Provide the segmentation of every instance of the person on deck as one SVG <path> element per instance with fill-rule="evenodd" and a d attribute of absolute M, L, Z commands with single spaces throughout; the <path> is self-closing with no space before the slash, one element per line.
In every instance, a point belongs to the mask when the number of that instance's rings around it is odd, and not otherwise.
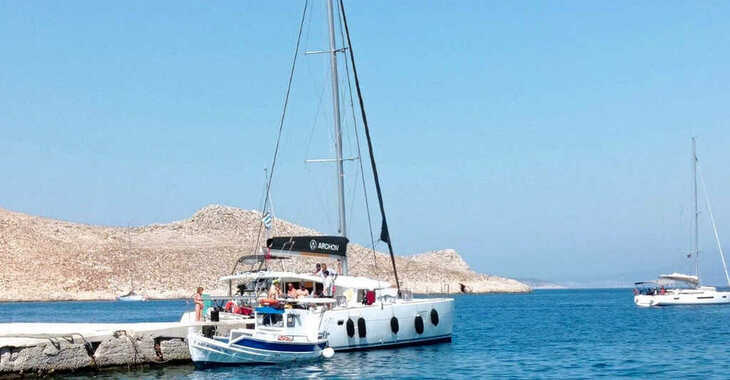
<path fill-rule="evenodd" d="M 288 282 L 288 287 L 287 296 L 290 298 L 297 298 L 298 294 L 298 290 L 294 287 L 294 284 L 290 282 L 289 284 Z"/>
<path fill-rule="evenodd" d="M 321 269 L 321 265 L 320 263 L 316 263 L 314 275 L 316 276 L 320 275 Z"/>
<path fill-rule="evenodd" d="M 331 274 L 330 273 L 327 269 L 327 265 L 324 263 L 321 264 L 321 268 L 320 275 L 323 277 L 327 277 Z"/>
<path fill-rule="evenodd" d="M 271 299 L 277 299 L 281 297 L 281 290 L 279 286 L 279 281 L 280 280 L 276 279 L 272 282 L 272 284 L 268 292 L 268 298 Z"/>
<path fill-rule="evenodd" d="M 310 293 L 309 292 L 306 288 L 302 287 L 296 291 L 297 295 L 297 298 L 300 298 L 309 296 Z"/>
<path fill-rule="evenodd" d="M 204 304 L 202 296 L 203 291 L 203 287 L 198 287 L 193 297 L 193 300 L 195 304 L 195 320 L 197 321 L 201 321 L 202 319 L 202 309 L 203 311 Z"/>

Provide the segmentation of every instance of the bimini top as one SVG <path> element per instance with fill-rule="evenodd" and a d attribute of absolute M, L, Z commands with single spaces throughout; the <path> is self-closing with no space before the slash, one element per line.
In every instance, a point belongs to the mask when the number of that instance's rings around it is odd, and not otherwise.
<path fill-rule="evenodd" d="M 391 287 L 390 283 L 383 281 L 362 277 L 342 276 L 338 276 L 335 280 L 335 286 L 345 288 L 366 289 L 371 290 L 382 289 Z"/>
<path fill-rule="evenodd" d="M 272 271 L 261 271 L 257 272 L 245 272 L 222 277 L 218 280 L 222 282 L 233 280 L 245 280 L 268 279 L 281 279 L 285 281 L 305 281 L 318 282 L 320 283 L 324 281 L 323 277 L 312 275 L 292 272 Z"/>
<path fill-rule="evenodd" d="M 260 271 L 258 272 L 245 272 L 222 277 L 219 280 L 223 282 L 234 280 L 278 279 L 284 282 L 303 281 L 321 283 L 325 282 L 325 278 L 316 275 L 291 272 L 275 271 Z M 358 277 L 338 275 L 334 277 L 334 285 L 338 287 L 345 288 L 366 289 L 371 290 L 382 289 L 391 287 L 390 283 L 383 281 L 362 277 Z"/>
<path fill-rule="evenodd" d="M 683 282 L 694 285 L 699 285 L 699 278 L 696 276 L 683 274 L 675 272 L 671 274 L 663 274 L 659 276 L 659 279 L 664 280 L 678 281 Z"/>

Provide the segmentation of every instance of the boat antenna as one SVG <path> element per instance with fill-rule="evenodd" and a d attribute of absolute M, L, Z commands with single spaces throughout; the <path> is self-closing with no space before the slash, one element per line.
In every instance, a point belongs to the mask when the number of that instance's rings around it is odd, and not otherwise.
<path fill-rule="evenodd" d="M 347 40 L 347 45 L 349 52 L 352 69 L 364 128 L 368 145 L 370 160 L 376 187 L 376 191 L 378 198 L 382 221 L 380 240 L 387 244 L 393 268 L 398 294 L 400 298 L 401 292 L 391 240 L 389 234 L 380 183 L 376 165 L 371 137 L 365 110 L 364 103 L 354 58 L 354 54 L 344 7 L 343 0 L 339 0 L 340 10 Z"/>
<path fill-rule="evenodd" d="M 699 270 L 699 266 L 698 229 L 698 218 L 699 214 L 698 207 L 697 180 L 697 163 L 698 161 L 696 153 L 696 138 L 692 136 L 692 149 L 693 187 L 694 209 L 694 243 L 695 267 L 695 272 L 699 282 L 700 273 Z"/>
<path fill-rule="evenodd" d="M 722 248 L 718 233 L 714 216 L 711 207 L 710 201 L 707 193 L 707 189 L 704 178 L 702 172 L 698 170 L 703 191 L 703 193 L 710 218 L 712 224 L 714 235 L 718 249 L 720 253 L 724 271 L 728 285 L 730 287 L 730 277 L 728 273 L 724 252 Z M 698 164 L 698 169 L 700 169 L 699 166 Z"/>

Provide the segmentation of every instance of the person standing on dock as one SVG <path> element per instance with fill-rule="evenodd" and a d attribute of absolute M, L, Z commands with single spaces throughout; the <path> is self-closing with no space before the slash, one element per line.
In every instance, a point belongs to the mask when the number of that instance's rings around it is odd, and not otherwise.
<path fill-rule="evenodd" d="M 203 287 L 198 287 L 196 293 L 195 293 L 193 298 L 195 305 L 195 320 L 197 321 L 201 321 L 202 319 L 202 312 L 204 305 L 203 299 L 202 296 L 203 291 Z"/>

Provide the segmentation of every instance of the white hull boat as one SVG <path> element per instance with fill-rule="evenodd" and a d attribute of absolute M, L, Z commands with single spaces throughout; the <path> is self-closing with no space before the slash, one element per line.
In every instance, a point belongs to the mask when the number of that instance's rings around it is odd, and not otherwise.
<path fill-rule="evenodd" d="M 398 300 L 393 303 L 378 303 L 371 305 L 330 310 L 324 313 L 324 325 L 327 332 L 329 345 L 336 351 L 348 351 L 381 348 L 390 348 L 431 343 L 450 342 L 452 338 L 453 318 L 453 299 L 419 299 L 417 300 Z"/>
<path fill-rule="evenodd" d="M 668 289 L 662 294 L 639 294 L 635 295 L 634 300 L 635 304 L 642 307 L 661 306 L 694 305 L 702 305 L 725 304 L 730 303 L 730 292 L 718 291 L 713 287 L 702 286 L 694 289 Z"/>
<path fill-rule="evenodd" d="M 636 282 L 634 292 L 634 303 L 639 307 L 687 305 L 707 305 L 726 304 L 730 303 L 730 292 L 724 291 L 719 291 L 713 286 L 701 286 L 700 277 L 698 218 L 699 214 L 697 190 L 698 159 L 696 154 L 695 139 L 692 137 L 692 151 L 694 186 L 694 248 L 686 257 L 694 257 L 695 265 L 695 275 L 676 273 L 660 275 L 657 281 Z M 703 180 L 703 190 L 705 190 L 705 200 L 707 208 L 728 286 L 730 286 L 730 276 L 728 272 L 724 254 L 712 211 Z"/>
<path fill-rule="evenodd" d="M 321 358 L 327 342 L 323 340 L 313 343 L 298 343 L 292 342 L 284 343 L 258 339 L 250 337 L 231 342 L 230 338 L 208 338 L 196 333 L 191 333 L 187 338 L 192 360 L 197 368 L 203 368 L 224 365 L 253 364 L 271 364 L 295 361 L 309 361 Z"/>
<path fill-rule="evenodd" d="M 297 361 L 308 361 L 331 357 L 334 352 L 328 345 L 323 333 L 319 333 L 317 329 L 320 321 L 319 316 L 302 309 L 289 309 L 285 310 L 263 307 L 256 310 L 256 325 L 254 329 L 240 328 L 230 330 L 228 336 L 217 336 L 213 326 L 205 326 L 201 328 L 191 328 L 187 338 L 192 361 L 199 368 L 226 365 L 253 364 L 273 364 Z"/>
<path fill-rule="evenodd" d="M 120 296 L 117 297 L 117 301 L 146 301 L 146 299 L 143 295 L 135 294 L 136 293 L 131 293 L 126 295 Z"/>
<path fill-rule="evenodd" d="M 290 304 L 305 308 L 304 312 L 321 321 L 315 328 L 324 331 L 329 346 L 336 351 L 349 351 L 448 342 L 452 340 L 454 305 L 454 300 L 450 298 L 432 298 L 414 299 L 406 292 L 398 298 L 398 291 L 386 282 L 365 278 L 340 275 L 333 275 L 331 281 L 324 278 L 311 275 L 291 272 L 261 271 L 243 273 L 222 277 L 221 281 L 243 281 L 250 290 L 256 288 L 256 284 L 276 284 L 285 289 L 290 283 L 309 290 L 328 289 L 325 283 L 329 283 L 333 291 L 331 296 L 292 298 L 283 298 L 276 301 Z M 252 299 L 261 301 L 264 294 L 253 294 Z"/>

